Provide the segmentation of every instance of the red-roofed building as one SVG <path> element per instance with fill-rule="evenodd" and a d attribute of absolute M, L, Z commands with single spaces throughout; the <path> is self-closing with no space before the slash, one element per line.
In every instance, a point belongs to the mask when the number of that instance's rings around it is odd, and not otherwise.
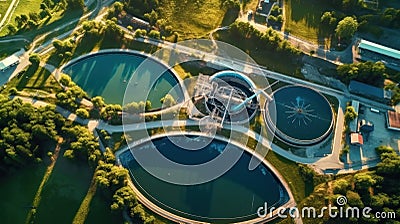
<path fill-rule="evenodd" d="M 400 113 L 398 113 L 394 111 L 388 111 L 387 114 L 387 125 L 388 129 L 393 130 L 400 131 Z"/>
<path fill-rule="evenodd" d="M 363 136 L 359 133 L 351 133 L 350 136 L 350 143 L 353 145 L 363 145 Z"/>

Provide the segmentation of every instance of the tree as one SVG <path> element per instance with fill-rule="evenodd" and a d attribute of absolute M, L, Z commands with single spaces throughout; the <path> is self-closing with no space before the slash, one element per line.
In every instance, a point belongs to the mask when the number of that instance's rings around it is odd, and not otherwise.
<path fill-rule="evenodd" d="M 151 110 L 152 108 L 152 106 L 151 101 L 147 100 L 145 104 L 145 110 L 146 112 Z"/>
<path fill-rule="evenodd" d="M 158 17 L 158 15 L 156 11 L 153 10 L 149 13 L 144 14 L 144 17 L 148 20 L 150 25 L 153 26 L 156 24 Z"/>
<path fill-rule="evenodd" d="M 337 194 L 345 195 L 349 187 L 349 184 L 347 180 L 343 179 L 338 179 L 340 180 L 336 180 L 333 184 L 333 191 L 336 195 Z"/>
<path fill-rule="evenodd" d="M 329 12 L 324 12 L 320 20 L 321 20 L 321 24 L 322 28 L 323 28 L 329 31 L 333 31 L 335 29 L 333 28 L 337 26 L 337 20 L 334 16 L 334 12 L 331 12 L 327 11 Z"/>
<path fill-rule="evenodd" d="M 48 9 L 48 7 L 46 3 L 44 2 L 43 1 L 40 5 L 40 9 L 44 10 Z"/>
<path fill-rule="evenodd" d="M 350 121 L 354 120 L 358 115 L 355 111 L 355 108 L 352 106 L 347 106 L 346 109 L 345 115 L 345 119 L 347 122 Z"/>
<path fill-rule="evenodd" d="M 15 25 L 11 24 L 10 23 L 7 27 L 9 31 L 9 34 L 15 34 L 18 30 L 18 29 Z"/>
<path fill-rule="evenodd" d="M 389 204 L 390 200 L 390 198 L 387 194 L 383 193 L 378 193 L 380 194 L 374 195 L 371 198 L 371 206 L 376 209 L 380 209 L 384 207 L 384 206 Z"/>
<path fill-rule="evenodd" d="M 13 87 L 9 90 L 9 94 L 12 95 L 16 95 L 18 92 L 17 88 Z"/>
<path fill-rule="evenodd" d="M 238 0 L 225 0 L 222 5 L 223 5 L 223 7 L 227 10 L 235 10 L 239 11 L 240 9 L 240 1 Z"/>
<path fill-rule="evenodd" d="M 377 174 L 383 175 L 386 176 L 391 176 L 395 177 L 400 174 L 400 156 L 395 152 L 382 152 L 380 155 L 382 161 L 377 165 Z"/>
<path fill-rule="evenodd" d="M 65 151 L 63 156 L 69 159 L 74 159 L 74 151 L 69 149 Z"/>
<path fill-rule="evenodd" d="M 142 37 L 142 38 L 146 36 L 147 35 L 147 31 L 143 29 L 137 29 L 136 31 L 135 29 L 134 36 L 134 37 L 138 38 L 136 37 Z"/>
<path fill-rule="evenodd" d="M 346 193 L 346 197 L 348 201 L 346 202 L 351 206 L 360 208 L 365 206 L 364 205 L 359 194 L 357 192 L 351 191 L 347 191 Z"/>
<path fill-rule="evenodd" d="M 103 107 L 105 105 L 104 98 L 100 96 L 95 96 L 97 97 L 93 97 L 91 101 L 93 104 L 93 106 L 99 109 Z"/>
<path fill-rule="evenodd" d="M 166 94 L 165 97 L 163 97 L 160 101 L 163 105 L 163 107 L 170 107 L 176 104 L 176 102 L 172 95 L 168 94 Z"/>
<path fill-rule="evenodd" d="M 85 21 L 82 23 L 82 27 L 85 32 L 89 32 L 94 26 L 94 22 L 92 21 Z"/>
<path fill-rule="evenodd" d="M 35 22 L 35 23 L 39 23 L 40 21 L 40 17 L 38 13 L 34 12 L 30 12 L 29 14 L 29 18 Z"/>
<path fill-rule="evenodd" d="M 375 148 L 375 149 L 378 154 L 378 155 L 382 155 L 384 153 L 395 153 L 395 150 L 390 146 L 384 145 L 382 145 Z"/>
<path fill-rule="evenodd" d="M 85 119 L 89 118 L 89 113 L 86 109 L 82 108 L 80 108 L 76 110 L 76 115 L 80 117 Z"/>
<path fill-rule="evenodd" d="M 161 38 L 160 32 L 155 30 L 151 30 L 148 35 L 150 38 L 159 39 Z"/>
<path fill-rule="evenodd" d="M 64 47 L 64 44 L 61 40 L 55 39 L 52 43 L 55 49 L 60 52 L 63 51 Z"/>
<path fill-rule="evenodd" d="M 145 111 L 141 111 L 140 112 L 138 103 L 134 102 L 132 102 L 127 104 L 123 107 L 123 111 L 128 113 L 133 114 L 144 112 Z"/>
<path fill-rule="evenodd" d="M 26 14 L 22 14 L 21 13 L 20 18 L 23 24 L 26 24 L 28 22 L 29 18 Z"/>
<path fill-rule="evenodd" d="M 70 76 L 65 74 L 62 74 L 59 81 L 61 85 L 68 87 L 72 82 L 72 81 Z"/>
<path fill-rule="evenodd" d="M 24 23 L 21 16 L 20 15 L 16 15 L 15 19 L 13 20 L 16 22 L 17 26 L 17 28 L 23 28 L 21 27 L 25 24 Z"/>
<path fill-rule="evenodd" d="M 51 132 L 47 131 L 46 127 L 45 126 L 40 124 L 37 124 L 32 127 L 32 135 L 34 139 L 40 141 L 44 141 L 49 140 L 55 137 L 50 135 Z"/>
<path fill-rule="evenodd" d="M 29 57 L 29 61 L 33 64 L 31 65 L 38 66 L 40 62 L 40 60 L 41 60 L 39 55 L 35 53 L 31 54 Z"/>
<path fill-rule="evenodd" d="M 376 184 L 376 181 L 370 174 L 366 173 L 359 173 L 354 175 L 354 181 L 356 189 L 357 189 L 361 190 L 366 191 L 375 184 Z"/>
<path fill-rule="evenodd" d="M 358 10 L 361 6 L 363 2 L 363 0 L 343 0 L 342 3 L 342 8 L 347 11 L 354 11 Z"/>
<path fill-rule="evenodd" d="M 335 31 L 337 36 L 340 38 L 346 39 L 348 38 L 352 38 L 354 34 L 357 30 L 358 26 L 358 24 L 357 20 L 352 17 L 350 17 L 348 16 L 341 20 L 338 24 Z"/>

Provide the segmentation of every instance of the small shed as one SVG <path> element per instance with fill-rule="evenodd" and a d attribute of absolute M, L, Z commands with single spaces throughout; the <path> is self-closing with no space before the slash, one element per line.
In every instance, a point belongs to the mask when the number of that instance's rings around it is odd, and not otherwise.
<path fill-rule="evenodd" d="M 350 143 L 353 145 L 363 145 L 363 136 L 359 133 L 351 133 L 350 136 Z"/>
<path fill-rule="evenodd" d="M 360 122 L 360 128 L 359 128 L 361 132 L 368 132 L 366 133 L 374 131 L 374 124 L 372 122 L 368 121 L 367 121 L 364 119 L 363 118 Z"/>

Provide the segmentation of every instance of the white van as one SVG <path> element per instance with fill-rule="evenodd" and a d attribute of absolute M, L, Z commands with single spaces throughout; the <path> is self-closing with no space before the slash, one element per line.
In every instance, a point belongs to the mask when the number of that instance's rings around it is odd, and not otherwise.
<path fill-rule="evenodd" d="M 369 109 L 372 111 L 370 112 L 379 113 L 381 112 L 377 109 L 373 108 Z"/>

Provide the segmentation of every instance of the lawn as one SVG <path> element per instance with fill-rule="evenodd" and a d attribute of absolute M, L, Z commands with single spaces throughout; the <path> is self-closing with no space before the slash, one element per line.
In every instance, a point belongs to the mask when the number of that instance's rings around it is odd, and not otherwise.
<path fill-rule="evenodd" d="M 271 150 L 267 155 L 266 159 L 276 168 L 286 181 L 289 186 L 294 198 L 297 203 L 299 203 L 306 197 L 311 194 L 313 190 L 313 186 L 306 185 L 300 174 L 298 165 L 294 162 L 282 157 Z"/>
<path fill-rule="evenodd" d="M 44 32 L 52 31 L 56 28 L 74 19 L 79 18 L 83 14 L 82 10 L 66 11 L 60 11 L 53 13 L 51 18 L 46 17 L 39 26 L 32 30 L 25 31 L 25 30 L 18 31 L 17 34 L 26 34 L 28 38 L 35 38 L 39 34 L 46 33 Z M 40 5 L 43 0 L 19 0 L 19 3 L 17 4 L 15 9 L 11 16 L 10 23 L 16 25 L 15 20 L 16 16 L 23 14 L 29 15 L 30 12 L 34 12 L 39 13 L 40 11 Z M 0 31 L 0 36 L 5 36 L 8 34 L 8 30 L 9 29 L 5 28 Z"/>
<path fill-rule="evenodd" d="M 284 12 L 285 16 L 284 29 L 292 35 L 297 37 L 314 43 L 318 43 L 318 40 L 323 38 L 320 36 L 319 29 L 320 19 L 323 13 L 323 12 L 332 10 L 324 1 L 316 0 L 284 0 Z"/>
<path fill-rule="evenodd" d="M 190 39 L 194 38 L 207 37 L 207 33 L 221 25 L 227 25 L 231 22 L 233 22 L 233 18 L 227 18 L 233 16 L 226 12 L 226 10 L 221 8 L 222 0 L 193 1 L 181 0 L 161 0 L 159 9 L 160 13 L 160 18 L 165 18 L 172 25 L 174 30 L 178 32 L 184 39 Z"/>
<path fill-rule="evenodd" d="M 239 48 L 255 60 L 254 61 L 260 65 L 265 66 L 270 70 L 275 71 L 295 77 L 300 78 L 304 78 L 300 71 L 302 64 L 300 60 L 301 56 L 297 56 L 279 53 L 275 51 L 265 50 L 258 46 L 252 42 L 248 41 L 238 41 L 233 37 L 229 35 L 226 31 L 222 31 L 216 33 L 216 39 L 233 45 Z"/>
<path fill-rule="evenodd" d="M 10 24 L 14 24 L 15 26 L 15 17 L 18 15 L 24 14 L 28 15 L 30 11 L 31 12 L 37 12 L 37 14 L 40 10 L 40 5 L 42 1 L 43 0 L 19 0 L 19 2 L 17 1 L 15 5 L 16 7 L 11 15 L 11 17 Z M 0 36 L 3 36 L 7 34 L 8 32 L 8 30 L 6 27 L 0 31 Z M 7 0 L 10 1 L 11 3 L 11 0 Z M 1 10 L 0 12 L 1 14 Z"/>
<path fill-rule="evenodd" d="M 37 89 L 41 92 L 54 93 L 61 91 L 62 87 L 58 83 L 53 75 L 47 70 L 42 67 L 38 67 L 36 70 L 33 66 L 30 66 L 25 72 L 13 78 L 7 85 L 5 92 L 14 87 L 19 91 L 32 92 L 36 92 Z"/>
<path fill-rule="evenodd" d="M 42 164 L 34 165 L 17 170 L 11 171 L 7 176 L 1 176 L 0 181 L 0 196 L 2 199 L 0 202 L 0 209 L 1 223 L 25 223 L 25 220 L 29 211 L 36 192 L 42 180 L 44 174 L 46 170 L 46 165 L 44 161 Z"/>
<path fill-rule="evenodd" d="M 251 11 L 255 12 L 258 6 L 259 0 L 245 0 L 247 1 L 243 1 L 242 8 L 244 13 L 248 12 L 249 10 L 253 10 Z"/>
<path fill-rule="evenodd" d="M 2 20 L 5 15 L 6 12 L 12 1 L 13 0 L 4 0 L 0 1 L 0 21 Z"/>
<path fill-rule="evenodd" d="M 71 223 L 74 218 L 79 207 L 86 194 L 89 187 L 93 172 L 87 165 L 78 161 L 72 161 L 62 156 L 64 152 L 62 149 L 54 168 L 53 172 L 44 187 L 41 196 L 41 200 L 36 212 L 35 223 Z"/>

